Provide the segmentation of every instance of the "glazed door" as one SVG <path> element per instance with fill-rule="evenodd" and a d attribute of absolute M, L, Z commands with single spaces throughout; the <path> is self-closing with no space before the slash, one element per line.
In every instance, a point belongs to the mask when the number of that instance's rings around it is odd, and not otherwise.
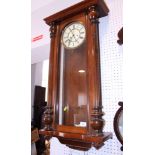
<path fill-rule="evenodd" d="M 59 118 L 57 118 L 57 123 L 60 125 L 71 126 L 82 127 L 86 127 L 87 125 L 88 112 L 87 109 L 87 63 L 86 44 L 86 40 L 78 47 L 73 49 L 71 48 L 67 48 L 61 43 L 60 51 L 59 68 L 59 84 L 58 110 L 58 114 Z"/>

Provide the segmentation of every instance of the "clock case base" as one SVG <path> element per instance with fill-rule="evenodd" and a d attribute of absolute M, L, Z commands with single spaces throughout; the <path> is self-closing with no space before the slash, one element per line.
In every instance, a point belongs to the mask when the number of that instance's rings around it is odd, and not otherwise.
<path fill-rule="evenodd" d="M 97 149 L 101 148 L 104 144 L 104 142 L 108 140 L 108 139 L 112 139 L 112 133 L 108 132 L 103 132 L 102 135 L 98 136 L 86 135 L 83 134 L 69 133 L 54 131 L 50 131 L 40 130 L 39 133 L 44 135 L 48 136 L 49 139 L 53 137 L 55 137 L 59 139 L 60 143 L 64 144 L 70 148 L 83 151 L 88 151 L 91 147 L 95 147 Z"/>

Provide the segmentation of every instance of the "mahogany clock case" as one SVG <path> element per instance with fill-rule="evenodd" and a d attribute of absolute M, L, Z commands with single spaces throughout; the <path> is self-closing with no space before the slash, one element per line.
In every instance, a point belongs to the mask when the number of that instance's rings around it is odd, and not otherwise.
<path fill-rule="evenodd" d="M 53 137 L 57 137 L 61 143 L 65 144 L 71 148 L 81 150 L 88 150 L 93 146 L 98 149 L 103 146 L 105 141 L 112 138 L 112 133 L 108 132 L 103 132 L 105 122 L 103 118 L 104 112 L 102 112 L 101 90 L 100 67 L 100 60 L 99 37 L 99 23 L 98 18 L 102 17 L 107 15 L 109 11 L 103 0 L 85 0 L 75 5 L 45 19 L 46 23 L 50 26 L 51 45 L 50 54 L 49 74 L 48 93 L 48 105 L 44 114 L 43 122 L 45 126 L 44 129 L 40 130 L 40 134 L 42 134 L 49 138 Z M 81 23 L 85 27 L 86 31 L 86 37 L 82 44 L 76 48 L 67 48 L 63 46 L 62 39 L 62 35 L 66 27 L 75 22 Z M 82 73 L 78 72 L 82 70 Z"/>

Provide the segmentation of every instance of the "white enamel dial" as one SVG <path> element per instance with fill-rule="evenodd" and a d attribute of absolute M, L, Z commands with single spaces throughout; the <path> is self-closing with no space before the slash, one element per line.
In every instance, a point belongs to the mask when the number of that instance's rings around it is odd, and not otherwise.
<path fill-rule="evenodd" d="M 78 47 L 84 42 L 86 35 L 86 31 L 84 25 L 78 22 L 73 22 L 75 23 L 72 23 L 65 27 L 65 28 L 62 34 L 62 41 L 65 47 L 69 49 L 73 49 Z"/>

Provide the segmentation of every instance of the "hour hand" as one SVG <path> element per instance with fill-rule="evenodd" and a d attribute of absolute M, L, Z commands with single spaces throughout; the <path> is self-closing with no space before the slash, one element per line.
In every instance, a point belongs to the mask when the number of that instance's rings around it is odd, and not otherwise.
<path fill-rule="evenodd" d="M 71 41 L 72 40 L 68 39 L 64 42 L 67 43 L 68 41 L 68 46 L 69 46 Z"/>

